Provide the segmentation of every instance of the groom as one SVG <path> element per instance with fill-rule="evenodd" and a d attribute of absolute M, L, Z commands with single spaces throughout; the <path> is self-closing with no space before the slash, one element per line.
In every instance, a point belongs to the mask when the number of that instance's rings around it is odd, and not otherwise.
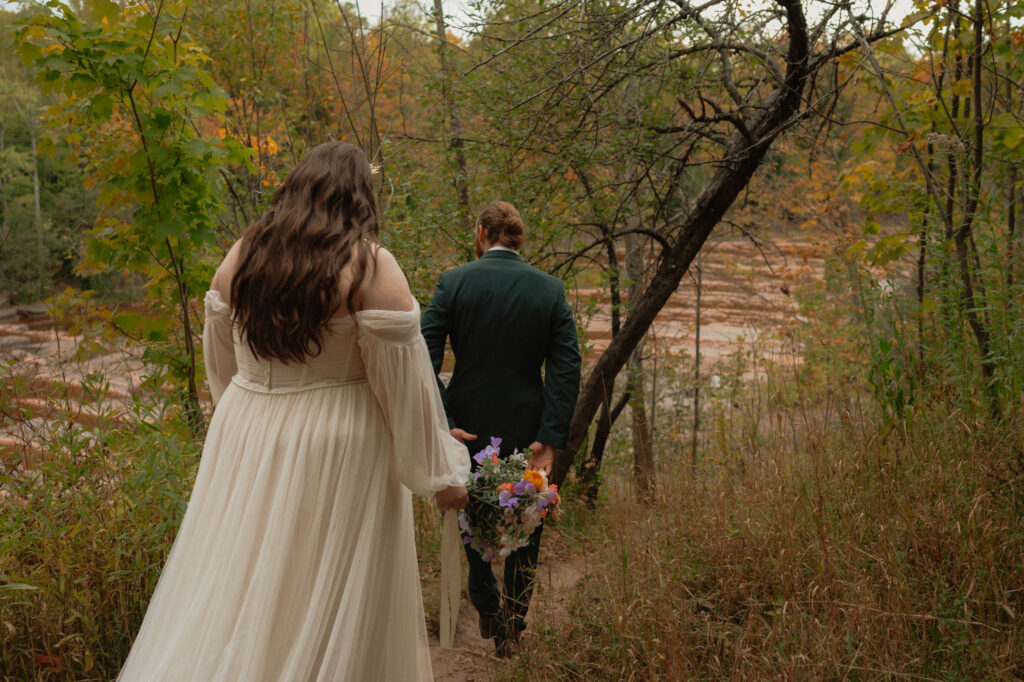
<path fill-rule="evenodd" d="M 501 437 L 501 457 L 507 457 L 515 449 L 533 451 L 528 468 L 550 472 L 555 449 L 564 447 L 579 388 L 581 359 L 572 312 L 566 300 L 563 282 L 526 264 L 517 253 L 524 239 L 524 224 L 516 208 L 501 200 L 488 205 L 481 213 L 475 233 L 478 260 L 442 273 L 421 324 L 435 373 L 440 373 L 448 337 L 456 360 L 449 386 L 440 388 L 452 435 L 467 445 L 472 455 L 484 448 L 492 437 Z M 515 651 L 531 597 L 542 526 L 534 532 L 529 545 L 512 553 L 505 561 L 503 595 L 490 566 L 477 551 L 465 545 L 469 566 L 469 595 L 479 614 L 481 636 L 493 638 L 499 656 L 508 656 Z"/>

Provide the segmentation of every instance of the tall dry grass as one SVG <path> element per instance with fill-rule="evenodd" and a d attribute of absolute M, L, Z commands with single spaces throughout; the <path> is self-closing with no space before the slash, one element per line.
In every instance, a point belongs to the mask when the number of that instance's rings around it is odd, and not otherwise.
<path fill-rule="evenodd" d="M 651 680 L 704 679 L 1024 679 L 1024 415 L 1020 411 L 998 428 L 955 410 L 939 399 L 909 410 L 901 424 L 883 428 L 880 418 L 836 387 L 813 389 L 798 375 L 759 384 L 720 408 L 700 466 L 691 471 L 688 451 L 662 452 L 658 499 L 648 507 L 636 503 L 628 484 L 628 456 L 606 474 L 604 498 L 593 517 L 578 509 L 562 524 L 574 541 L 587 546 L 586 575 L 575 587 L 567 626 L 548 627 L 542 622 L 518 659 L 501 668 L 504 679 Z"/>

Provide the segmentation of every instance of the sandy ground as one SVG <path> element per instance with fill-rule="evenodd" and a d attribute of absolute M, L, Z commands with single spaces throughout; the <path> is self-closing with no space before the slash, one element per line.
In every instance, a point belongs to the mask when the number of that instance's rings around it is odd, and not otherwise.
<path fill-rule="evenodd" d="M 542 541 L 535 591 L 528 617 L 527 629 L 522 636 L 521 643 L 524 648 L 531 646 L 538 636 L 533 626 L 539 621 L 557 628 L 569 622 L 569 603 L 573 586 L 585 574 L 579 558 L 572 555 L 557 528 L 545 529 Z M 434 633 L 429 637 L 434 676 L 438 682 L 488 682 L 495 679 L 495 666 L 502 663 L 495 655 L 493 643 L 479 636 L 477 614 L 463 589 L 454 647 L 450 650 L 441 648 L 438 638 Z M 500 577 L 501 564 L 495 563 L 495 573 Z M 463 578 L 466 578 L 466 567 L 463 561 Z"/>

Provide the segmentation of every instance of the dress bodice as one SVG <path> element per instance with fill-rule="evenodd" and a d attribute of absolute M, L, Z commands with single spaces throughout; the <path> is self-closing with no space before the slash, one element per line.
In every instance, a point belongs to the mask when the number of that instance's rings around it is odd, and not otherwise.
<path fill-rule="evenodd" d="M 257 357 L 240 337 L 237 329 L 231 322 L 230 308 L 217 291 L 210 291 L 206 298 L 207 319 L 222 328 L 225 347 L 231 338 L 231 348 L 207 348 L 208 354 L 229 356 L 233 355 L 234 373 L 223 377 L 250 390 L 262 392 L 283 393 L 364 381 L 368 378 L 359 347 L 356 320 L 351 316 L 332 318 L 323 334 L 321 352 L 300 362 L 285 363 L 280 360 Z"/>
<path fill-rule="evenodd" d="M 352 316 L 331 319 L 323 336 L 321 352 L 316 357 L 307 357 L 301 362 L 284 363 L 279 360 L 255 357 L 248 345 L 238 338 L 237 328 L 234 333 L 234 351 L 237 369 L 234 381 L 247 389 L 276 393 L 330 386 L 344 383 L 365 381 L 367 377 L 366 370 L 360 354 Z"/>

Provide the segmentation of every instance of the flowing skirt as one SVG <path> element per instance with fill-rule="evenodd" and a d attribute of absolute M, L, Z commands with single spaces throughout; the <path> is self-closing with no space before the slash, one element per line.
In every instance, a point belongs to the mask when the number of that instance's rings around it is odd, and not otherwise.
<path fill-rule="evenodd" d="M 203 682 L 374 681 L 396 682 L 431 679 L 414 540 L 411 494 L 389 472 L 387 425 L 367 382 L 354 383 L 282 393 L 260 392 L 233 383 L 224 394 L 213 416 L 187 512 L 138 634 L 119 678 L 122 682 L 169 680 Z"/>

